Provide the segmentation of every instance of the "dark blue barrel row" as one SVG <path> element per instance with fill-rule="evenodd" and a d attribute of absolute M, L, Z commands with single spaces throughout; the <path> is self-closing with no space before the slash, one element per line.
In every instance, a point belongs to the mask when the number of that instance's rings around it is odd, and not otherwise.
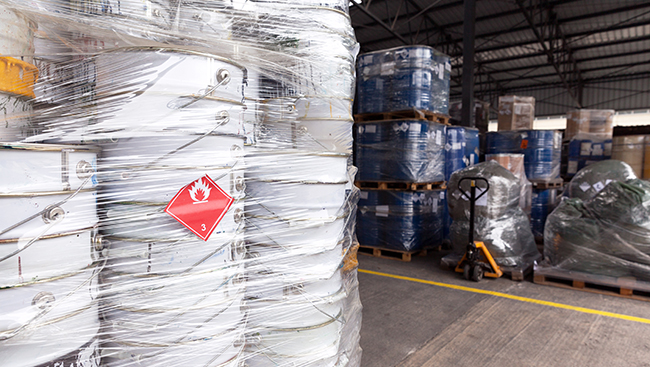
<path fill-rule="evenodd" d="M 479 135 L 477 129 L 468 128 L 457 126 L 447 126 L 446 141 L 445 149 L 446 153 L 445 158 L 445 179 L 448 181 L 452 173 L 471 165 L 478 163 L 479 153 Z"/>
<path fill-rule="evenodd" d="M 449 87 L 451 67 L 449 57 L 427 46 L 408 46 L 368 53 L 359 56 L 357 62 L 357 84 L 356 113 L 371 113 L 406 110 L 415 108 L 444 114 L 448 114 L 449 102 Z"/>
<path fill-rule="evenodd" d="M 536 190 L 535 188 L 532 195 L 531 214 L 531 226 L 534 237 L 543 237 L 545 224 L 548 215 L 554 210 L 557 199 L 557 189 Z"/>
<path fill-rule="evenodd" d="M 443 240 L 444 222 L 444 190 L 422 191 L 396 191 L 370 190 L 361 192 L 358 208 L 357 223 L 357 237 L 362 246 L 376 247 L 401 251 L 416 251 L 441 245 Z"/>
<path fill-rule="evenodd" d="M 392 120 L 376 122 L 356 124 L 355 153 L 355 162 L 359 169 L 358 180 L 363 181 L 394 181 L 417 182 L 434 182 L 445 181 L 445 152 L 444 148 L 446 141 L 445 126 L 434 122 L 419 120 Z"/>
<path fill-rule="evenodd" d="M 560 132 L 553 130 L 521 130 L 517 131 L 510 131 L 492 132 L 487 134 L 486 151 L 487 154 L 524 154 L 524 162 L 527 178 L 531 180 L 546 179 L 552 179 L 560 177 L 560 170 L 562 147 L 562 137 Z"/>
<path fill-rule="evenodd" d="M 612 145 L 612 139 L 601 139 L 597 138 L 591 139 L 575 139 L 575 138 L 568 142 L 565 142 L 563 148 L 564 154 L 567 158 L 567 165 L 565 173 L 565 177 L 571 177 L 580 170 L 590 164 L 604 160 L 611 159 Z"/>

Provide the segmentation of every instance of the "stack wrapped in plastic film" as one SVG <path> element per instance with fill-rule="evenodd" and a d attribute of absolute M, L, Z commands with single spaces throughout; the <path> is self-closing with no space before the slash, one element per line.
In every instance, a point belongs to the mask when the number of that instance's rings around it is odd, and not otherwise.
<path fill-rule="evenodd" d="M 448 185 L 448 195 L 447 199 L 449 210 L 453 220 L 450 230 L 453 253 L 442 260 L 449 265 L 455 265 L 467 248 L 469 232 L 470 203 L 460 192 L 458 188 L 459 181 L 465 177 L 480 177 L 488 180 L 490 187 L 488 192 L 476 202 L 475 211 L 475 227 L 474 240 L 483 241 L 499 266 L 525 268 L 541 257 L 534 240 L 528 217 L 519 206 L 521 190 L 520 180 L 512 173 L 495 161 L 488 161 L 460 170 L 453 174 Z M 468 187 L 463 186 L 464 191 L 469 191 Z M 468 181 L 463 183 L 469 186 Z"/>
<path fill-rule="evenodd" d="M 412 252 L 440 246 L 444 238 L 444 229 L 446 217 L 445 206 L 445 190 L 418 191 L 363 190 L 361 190 L 357 218 L 357 234 L 360 244 L 364 246 Z"/>
<path fill-rule="evenodd" d="M 519 205 L 526 214 L 530 215 L 531 211 L 532 189 L 532 185 L 530 181 L 528 181 L 524 168 L 524 154 L 488 154 L 484 157 L 486 161 L 495 161 L 515 175 L 520 182 L 520 188 L 521 190 L 519 200 Z"/>
<path fill-rule="evenodd" d="M 559 178 L 561 171 L 562 135 L 559 131 L 551 130 L 520 130 L 518 131 L 507 131 L 491 132 L 486 135 L 486 154 L 524 154 L 524 166 L 526 175 L 529 180 L 549 180 Z"/>
<path fill-rule="evenodd" d="M 562 172 L 566 178 L 570 178 L 583 168 L 594 163 L 612 158 L 612 148 L 613 120 L 615 111 L 611 110 L 590 110 L 582 109 L 567 112 L 567 126 L 563 140 L 563 153 Z"/>
<path fill-rule="evenodd" d="M 547 219 L 544 240 L 545 262 L 536 268 L 536 272 L 554 274 L 568 273 L 577 275 L 585 274 L 590 281 L 619 287 L 624 286 L 626 281 L 631 282 L 634 289 L 650 290 L 650 215 L 650 183 L 637 179 L 629 165 L 619 161 L 611 160 L 592 165 L 579 172 L 573 179 L 570 185 L 570 198 L 564 199 Z"/>
<path fill-rule="evenodd" d="M 430 121 L 414 120 L 392 120 L 355 123 L 355 163 L 359 169 L 358 180 L 363 181 L 393 181 L 416 182 L 441 182 L 445 180 L 445 163 L 446 125 Z"/>
<path fill-rule="evenodd" d="M 0 194 L 5 214 L 0 217 L 0 295 L 0 360 L 3 367 L 86 366 L 215 366 L 229 367 L 304 366 L 351 367 L 360 365 L 359 335 L 361 316 L 356 267 L 355 217 L 359 191 L 353 186 L 352 147 L 352 106 L 357 48 L 346 1 L 247 1 L 33 0 L 0 0 L 0 16 L 7 31 L 0 35 L 0 55 L 5 66 L 1 94 L 13 108 L 7 108 L 0 129 L 2 174 Z"/>
<path fill-rule="evenodd" d="M 447 114 L 449 110 L 449 96 L 451 65 L 449 56 L 443 54 L 428 46 L 405 46 L 372 52 L 360 55 L 357 64 L 357 84 L 356 113 L 360 114 L 408 110 L 413 109 L 424 110 L 442 114 Z"/>

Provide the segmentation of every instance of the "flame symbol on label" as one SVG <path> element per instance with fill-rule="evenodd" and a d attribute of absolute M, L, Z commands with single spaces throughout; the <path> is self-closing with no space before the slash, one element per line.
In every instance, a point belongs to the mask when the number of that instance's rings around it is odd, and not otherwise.
<path fill-rule="evenodd" d="M 211 189 L 204 183 L 202 178 L 196 181 L 192 187 L 189 191 L 190 196 L 194 202 L 193 204 L 206 203 L 208 198 L 209 198 Z"/>

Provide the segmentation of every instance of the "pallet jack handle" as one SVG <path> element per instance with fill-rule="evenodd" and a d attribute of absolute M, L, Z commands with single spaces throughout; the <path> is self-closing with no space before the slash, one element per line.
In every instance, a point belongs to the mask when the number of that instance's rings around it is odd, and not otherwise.
<path fill-rule="evenodd" d="M 470 227 L 469 236 L 469 246 L 473 248 L 474 246 L 474 237 L 475 205 L 476 201 L 483 196 L 489 191 L 490 186 L 488 180 L 482 177 L 464 177 L 459 180 L 458 185 L 458 189 L 462 196 L 464 196 L 469 201 L 470 207 L 470 218 L 469 223 Z M 484 182 L 485 186 L 480 194 L 476 197 L 477 182 Z M 462 188 L 462 183 L 466 181 L 470 181 L 470 189 L 469 193 Z"/>

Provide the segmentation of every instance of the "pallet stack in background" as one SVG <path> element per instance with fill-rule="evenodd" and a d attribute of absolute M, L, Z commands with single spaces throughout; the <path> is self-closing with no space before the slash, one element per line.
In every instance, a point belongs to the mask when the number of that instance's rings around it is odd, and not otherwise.
<path fill-rule="evenodd" d="M 567 123 L 563 141 L 563 152 L 562 173 L 565 180 L 570 180 L 578 171 L 591 164 L 611 158 L 612 154 L 613 122 L 614 110 L 594 110 L 582 109 L 567 112 Z"/>
<path fill-rule="evenodd" d="M 562 150 L 562 135 L 559 131 L 551 130 L 533 130 L 534 112 L 535 101 L 533 97 L 506 96 L 500 98 L 499 113 L 499 132 L 489 132 L 486 137 L 486 146 L 485 150 L 487 155 L 519 154 L 523 155 L 524 176 L 531 184 L 530 200 L 526 203 L 526 211 L 530 216 L 533 233 L 538 240 L 542 240 L 546 218 L 555 206 L 558 189 L 562 188 L 562 178 L 560 178 Z"/>
<path fill-rule="evenodd" d="M 396 254 L 406 260 L 412 254 L 428 248 L 438 248 L 449 236 L 450 217 L 447 209 L 445 183 L 453 172 L 478 162 L 479 154 L 479 130 L 449 125 L 449 84 L 451 68 L 448 57 L 427 46 L 407 46 L 360 55 L 357 65 L 357 92 L 355 122 L 355 161 L 358 168 L 357 185 L 361 190 L 357 222 L 358 238 L 364 251 L 372 251 L 377 255 Z"/>

